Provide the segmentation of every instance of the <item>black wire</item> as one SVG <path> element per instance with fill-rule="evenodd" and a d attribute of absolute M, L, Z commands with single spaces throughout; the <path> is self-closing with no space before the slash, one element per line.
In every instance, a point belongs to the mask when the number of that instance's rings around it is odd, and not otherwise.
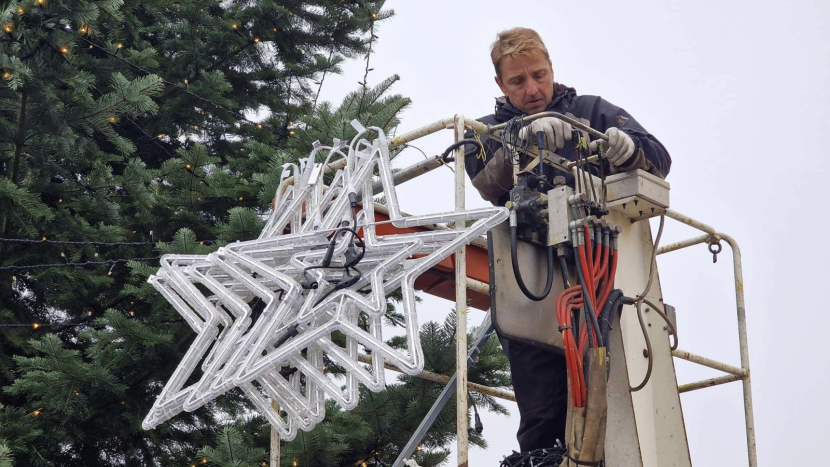
<path fill-rule="evenodd" d="M 474 139 L 462 139 L 448 146 L 442 154 L 441 157 L 445 162 L 450 160 L 449 156 L 452 151 L 460 147 L 470 144 L 477 146 L 480 151 L 484 151 L 483 145 L 478 141 Z"/>
<path fill-rule="evenodd" d="M 563 281 L 564 285 L 566 289 L 571 287 L 569 270 L 566 259 L 563 255 L 559 257 L 560 268 L 562 273 Z"/>
<path fill-rule="evenodd" d="M 0 271 L 10 271 L 28 269 L 57 268 L 58 267 L 78 267 L 104 265 L 114 265 L 121 262 L 136 261 L 152 261 L 160 259 L 160 255 L 155 257 L 137 258 L 130 258 L 78 263 L 57 263 L 47 264 L 25 265 L 6 266 L 0 267 Z"/>
<path fill-rule="evenodd" d="M 23 239 L 18 239 L 0 238 L 0 243 L 12 243 L 35 244 L 55 244 L 66 245 L 89 246 L 154 246 L 160 243 L 165 243 L 169 244 L 171 242 L 107 242 L 85 241 L 71 241 L 49 240 Z"/>
<path fill-rule="evenodd" d="M 586 324 L 588 332 L 589 346 L 594 348 L 594 343 L 591 330 L 595 331 L 597 338 L 596 347 L 603 347 L 602 337 L 599 332 L 599 327 L 595 313 L 593 304 L 591 302 L 586 283 L 583 266 L 578 256 L 575 260 L 576 267 L 581 287 L 582 288 L 584 308 L 586 316 Z"/>
<path fill-rule="evenodd" d="M 0 243 L 43 244 L 69 245 L 86 246 L 125 246 L 129 247 L 134 246 L 155 246 L 161 244 L 168 245 L 174 242 L 109 242 L 87 241 L 73 241 L 51 240 L 23 239 L 0 238 Z M 204 240 L 199 243 L 210 244 L 217 242 L 216 240 Z"/>
<path fill-rule="evenodd" d="M 504 128 L 502 136 L 502 145 L 504 150 L 511 156 L 504 158 L 505 164 L 512 165 L 518 165 L 520 162 L 520 153 L 527 152 L 530 143 L 530 139 L 524 139 L 519 136 L 524 123 L 524 115 L 513 118 L 507 121 Z"/>
<path fill-rule="evenodd" d="M 536 295 L 527 288 L 522 278 L 518 261 L 517 242 L 517 226 L 510 226 L 511 236 L 511 259 L 514 275 L 518 285 L 522 292 L 530 299 L 534 301 L 542 301 L 548 296 L 552 287 L 554 273 L 553 246 L 551 245 L 547 247 L 547 267 L 548 269 L 545 288 L 540 295 Z"/>
<path fill-rule="evenodd" d="M 26 327 L 30 328 L 37 329 L 44 327 L 68 327 L 91 326 L 103 326 L 99 324 L 88 323 L 57 323 L 45 324 L 37 323 L 36 327 L 34 322 L 30 324 L 20 323 L 6 323 L 0 324 L 0 328 L 22 328 Z"/>

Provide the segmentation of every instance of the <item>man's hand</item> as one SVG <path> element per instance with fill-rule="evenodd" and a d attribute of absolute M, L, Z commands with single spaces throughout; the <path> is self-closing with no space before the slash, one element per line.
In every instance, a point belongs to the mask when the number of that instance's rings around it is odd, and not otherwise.
<path fill-rule="evenodd" d="M 536 136 L 537 132 L 542 131 L 545 136 L 543 149 L 554 151 L 564 147 L 564 142 L 572 140 L 572 126 L 568 123 L 553 117 L 545 117 L 532 121 L 529 127 L 526 127 L 521 130 L 519 136 L 524 139 L 529 139 L 533 142 L 536 142 Z M 528 128 L 530 129 L 530 135 L 527 134 Z"/>
<path fill-rule="evenodd" d="M 630 136 L 615 127 L 611 127 L 605 133 L 609 140 L 603 143 L 606 147 L 605 157 L 615 166 L 619 167 L 628 161 L 634 153 L 635 145 Z M 591 149 L 595 150 L 595 145 L 599 142 L 598 140 L 591 143 Z"/>

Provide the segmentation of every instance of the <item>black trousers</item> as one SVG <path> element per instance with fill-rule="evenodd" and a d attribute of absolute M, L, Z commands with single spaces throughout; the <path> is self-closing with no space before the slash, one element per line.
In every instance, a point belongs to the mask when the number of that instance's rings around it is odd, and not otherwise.
<path fill-rule="evenodd" d="M 567 408 L 567 368 L 564 356 L 530 345 L 500 337 L 501 344 L 510 362 L 513 386 L 520 415 L 520 423 L 517 437 L 521 451 L 531 451 L 537 449 L 554 447 L 557 439 L 561 440 L 564 445 Z"/>

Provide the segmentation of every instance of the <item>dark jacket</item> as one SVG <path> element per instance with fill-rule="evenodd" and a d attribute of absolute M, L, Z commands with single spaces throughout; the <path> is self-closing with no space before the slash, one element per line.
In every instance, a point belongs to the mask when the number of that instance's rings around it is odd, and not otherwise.
<path fill-rule="evenodd" d="M 635 155 L 620 168 L 610 167 L 612 172 L 628 171 L 642 169 L 659 176 L 664 177 L 669 174 L 671 159 L 667 151 L 659 141 L 647 131 L 626 111 L 597 96 L 586 95 L 578 96 L 574 88 L 555 83 L 555 92 L 552 100 L 545 110 L 561 113 L 579 120 L 583 123 L 601 132 L 605 132 L 610 127 L 617 127 L 631 137 L 635 145 Z M 466 170 L 474 185 L 485 199 L 495 204 L 502 205 L 506 201 L 507 193 L 512 186 L 512 167 L 504 161 L 502 143 L 485 137 L 480 137 L 485 147 L 485 160 L 480 159 L 480 151 L 469 144 L 465 158 Z M 495 113 L 478 119 L 481 122 L 490 125 L 502 123 L 524 114 L 503 97 L 499 97 L 496 101 Z M 560 156 L 572 160 L 576 159 L 572 142 L 566 142 L 565 147 L 555 152 Z M 572 183 L 572 177 L 561 172 L 550 170 L 546 173 L 550 181 L 554 175 L 565 175 L 568 183 Z M 473 137 L 472 133 L 468 132 L 467 137 Z"/>

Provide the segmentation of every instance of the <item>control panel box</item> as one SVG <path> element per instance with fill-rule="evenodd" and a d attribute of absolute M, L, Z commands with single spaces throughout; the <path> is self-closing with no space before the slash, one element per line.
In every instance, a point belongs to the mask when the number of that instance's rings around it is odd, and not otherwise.
<path fill-rule="evenodd" d="M 650 218 L 664 214 L 669 207 L 670 184 L 663 179 L 640 169 L 634 171 L 616 174 L 606 178 L 607 206 L 610 210 L 619 212 L 634 221 Z"/>

